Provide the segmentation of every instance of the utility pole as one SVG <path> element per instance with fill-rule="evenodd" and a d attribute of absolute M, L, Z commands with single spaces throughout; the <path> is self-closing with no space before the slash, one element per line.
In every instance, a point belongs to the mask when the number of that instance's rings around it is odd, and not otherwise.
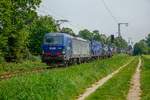
<path fill-rule="evenodd" d="M 132 40 L 130 36 L 128 39 L 128 45 L 131 45 Z"/>
<path fill-rule="evenodd" d="M 57 25 L 59 32 L 61 30 L 60 27 L 61 24 L 69 22 L 69 20 L 61 19 L 60 20 L 56 20 Z"/>
<path fill-rule="evenodd" d="M 121 25 L 125 25 L 127 28 L 128 24 L 129 23 L 118 23 L 118 37 L 121 37 Z"/>

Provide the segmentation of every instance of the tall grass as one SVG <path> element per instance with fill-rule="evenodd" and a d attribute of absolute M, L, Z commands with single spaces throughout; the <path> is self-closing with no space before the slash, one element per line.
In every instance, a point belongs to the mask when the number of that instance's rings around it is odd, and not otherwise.
<path fill-rule="evenodd" d="M 5 100 L 9 99 L 16 100 L 20 99 L 23 100 L 70 100 L 74 99 L 88 87 L 93 83 L 115 70 L 122 65 L 126 63 L 133 58 L 123 55 L 117 55 L 110 59 L 102 60 L 95 61 L 91 63 L 84 64 L 72 66 L 68 68 L 62 68 L 50 70 L 42 73 L 31 74 L 23 76 L 18 76 L 13 78 L 9 80 L 6 80 L 0 81 L 0 99 Z"/>
<path fill-rule="evenodd" d="M 144 62 L 142 67 L 141 78 L 141 82 L 142 96 L 142 100 L 150 100 L 150 56 L 144 56 L 143 58 L 143 62 Z"/>
<path fill-rule="evenodd" d="M 135 59 L 133 62 L 124 68 L 117 74 L 111 79 L 101 87 L 100 88 L 96 90 L 96 92 L 90 95 L 87 99 L 88 100 L 126 100 L 127 95 L 129 90 L 130 85 L 130 81 L 135 71 L 135 67 L 136 68 L 138 63 L 138 59 Z"/>

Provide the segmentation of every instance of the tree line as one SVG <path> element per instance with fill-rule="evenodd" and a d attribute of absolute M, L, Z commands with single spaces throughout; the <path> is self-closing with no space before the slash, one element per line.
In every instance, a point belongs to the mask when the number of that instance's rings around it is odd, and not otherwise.
<path fill-rule="evenodd" d="M 45 34 L 45 33 L 54 32 L 64 32 L 74 36 L 76 36 L 76 35 L 71 28 L 67 28 L 65 27 L 60 29 L 60 28 L 57 22 L 53 17 L 49 16 L 40 16 L 38 15 L 36 10 L 39 6 L 41 2 L 41 0 L 0 0 L 0 62 L 4 61 L 11 62 L 18 62 L 22 61 L 26 59 L 30 59 L 33 55 L 40 55 L 42 51 L 41 50 L 41 46 L 43 38 Z M 108 37 L 104 34 L 102 34 L 97 30 L 92 31 L 92 32 L 87 29 L 84 29 L 79 32 L 78 36 L 88 40 L 93 39 L 99 41 L 106 44 L 110 44 L 112 43 L 111 36 L 108 36 Z M 121 37 L 115 37 L 112 45 L 114 45 L 118 47 L 119 48 L 126 48 L 127 46 L 127 42 Z"/>
<path fill-rule="evenodd" d="M 139 55 L 146 54 L 150 54 L 150 34 L 148 34 L 148 36 L 144 39 L 141 40 L 134 45 L 134 55 Z"/>

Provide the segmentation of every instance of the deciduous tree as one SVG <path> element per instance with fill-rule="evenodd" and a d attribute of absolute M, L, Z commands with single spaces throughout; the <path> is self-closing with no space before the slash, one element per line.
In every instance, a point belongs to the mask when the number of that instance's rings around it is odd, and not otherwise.
<path fill-rule="evenodd" d="M 61 30 L 62 33 L 66 33 L 70 35 L 75 36 L 75 34 L 71 28 L 67 28 L 63 27 Z"/>
<path fill-rule="evenodd" d="M 25 58 L 27 48 L 27 44 L 29 33 L 26 29 L 32 22 L 37 16 L 36 9 L 39 5 L 41 1 L 42 0 L 0 0 L 0 6 L 1 4 L 0 13 L 0 22 L 1 26 L 0 35 L 0 39 L 1 37 L 4 41 L 0 43 L 1 44 L 3 44 L 3 48 L 1 48 L 1 50 L 4 54 L 5 57 L 7 61 L 18 61 Z"/>
<path fill-rule="evenodd" d="M 57 29 L 57 24 L 56 24 L 54 19 L 50 16 L 40 16 L 39 18 L 35 19 L 31 26 L 30 25 L 29 32 L 30 30 L 29 42 L 28 47 L 31 53 L 35 55 L 39 55 L 42 51 L 41 52 L 41 47 L 43 40 L 44 35 L 47 33 L 51 32 L 55 32 L 59 31 Z"/>

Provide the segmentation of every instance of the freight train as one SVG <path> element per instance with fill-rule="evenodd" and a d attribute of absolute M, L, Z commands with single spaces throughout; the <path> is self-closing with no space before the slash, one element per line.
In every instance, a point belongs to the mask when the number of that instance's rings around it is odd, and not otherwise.
<path fill-rule="evenodd" d="M 107 57 L 111 57 L 113 54 L 112 55 L 112 50 L 111 46 L 106 45 L 94 40 L 89 41 L 79 37 L 75 37 L 67 34 L 68 33 L 47 33 L 44 37 L 42 47 L 42 61 L 48 64 L 48 65 L 55 64 L 60 65 L 67 66 L 71 64 L 79 64 L 83 62 L 87 62 L 94 59 Z"/>

